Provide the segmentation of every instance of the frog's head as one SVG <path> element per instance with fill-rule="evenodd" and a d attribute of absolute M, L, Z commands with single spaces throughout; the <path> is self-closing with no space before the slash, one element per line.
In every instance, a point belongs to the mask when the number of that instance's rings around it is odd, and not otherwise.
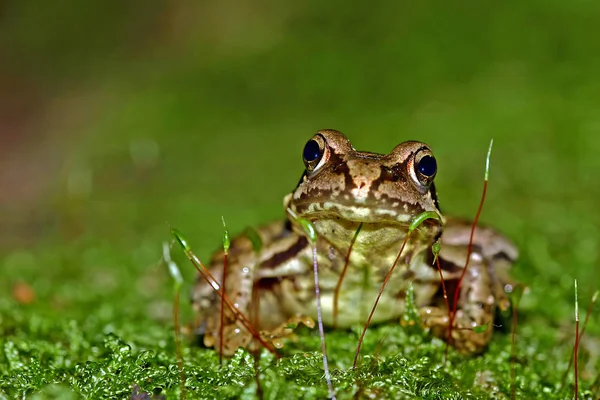
<path fill-rule="evenodd" d="M 409 141 L 399 144 L 387 155 L 357 151 L 352 146 L 349 140 L 340 132 L 333 130 L 321 130 L 306 143 L 303 152 L 305 170 L 296 189 L 284 199 L 285 206 L 298 216 L 312 221 L 333 220 L 381 224 L 406 225 L 416 216 L 426 211 L 439 212 L 437 199 L 433 181 L 437 171 L 437 164 L 431 150 L 426 144 L 415 141 Z"/>

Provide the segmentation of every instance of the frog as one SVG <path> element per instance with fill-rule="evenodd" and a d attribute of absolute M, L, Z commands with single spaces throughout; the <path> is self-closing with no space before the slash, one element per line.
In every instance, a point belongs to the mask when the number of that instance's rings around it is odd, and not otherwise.
<path fill-rule="evenodd" d="M 470 250 L 472 222 L 445 216 L 441 213 L 434 181 L 437 171 L 437 162 L 430 147 L 418 140 L 399 143 L 388 155 L 355 150 L 348 138 L 337 130 L 325 129 L 317 132 L 303 147 L 304 170 L 295 189 L 283 198 L 284 218 L 240 235 L 232 240 L 228 252 L 224 289 L 237 311 L 249 317 L 263 339 L 281 348 L 284 338 L 293 336 L 293 328 L 300 323 L 313 327 L 317 312 L 313 269 L 317 264 L 323 325 L 344 329 L 364 324 L 391 267 L 396 264 L 370 322 L 377 324 L 400 319 L 404 313 L 409 284 L 422 327 L 434 335 L 450 342 L 459 352 L 475 354 L 484 351 L 492 337 L 496 309 L 505 310 L 511 305 L 505 287 L 510 287 L 509 270 L 518 257 L 518 250 L 511 240 L 492 228 L 478 225 L 474 231 Z M 212 285 L 199 278 L 192 289 L 192 304 L 199 316 L 204 345 L 221 349 L 224 354 L 231 355 L 240 347 L 247 348 L 256 342 L 233 311 L 226 308 L 221 316 L 221 302 L 217 292 L 223 279 L 224 251 L 216 251 L 207 267 L 217 283 Z M 410 235 L 408 228 L 413 220 L 427 211 L 438 217 L 425 219 Z M 447 289 L 450 304 L 456 311 L 451 319 L 442 291 L 442 279 Z M 316 231 L 316 240 L 311 240 L 302 221 L 309 221 Z M 463 273 L 456 304 L 452 304 L 454 291 Z M 441 242 L 441 250 L 434 253 L 433 245 Z"/>

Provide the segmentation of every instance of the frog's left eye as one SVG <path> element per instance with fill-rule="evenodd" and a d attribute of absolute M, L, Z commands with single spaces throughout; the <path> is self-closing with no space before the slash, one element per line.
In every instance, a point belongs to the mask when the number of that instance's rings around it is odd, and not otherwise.
<path fill-rule="evenodd" d="M 437 170 L 437 164 L 435 158 L 429 155 L 424 155 L 419 161 L 417 165 L 418 170 L 423 176 L 428 177 L 432 177 L 436 174 Z"/>
<path fill-rule="evenodd" d="M 303 153 L 303 160 L 307 171 L 311 172 L 317 169 L 325 153 L 325 141 L 321 135 L 315 135 L 312 139 L 307 142 L 304 148 Z"/>

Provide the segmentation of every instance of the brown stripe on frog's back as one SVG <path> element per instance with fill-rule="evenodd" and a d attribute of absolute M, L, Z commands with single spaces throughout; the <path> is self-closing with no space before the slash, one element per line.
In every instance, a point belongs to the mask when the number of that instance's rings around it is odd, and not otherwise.
<path fill-rule="evenodd" d="M 294 258 L 301 252 L 305 249 L 308 244 L 308 239 L 304 236 L 299 236 L 295 242 L 284 250 L 274 254 L 268 259 L 262 262 L 261 265 L 262 268 L 275 268 L 283 264 L 287 261 Z"/>

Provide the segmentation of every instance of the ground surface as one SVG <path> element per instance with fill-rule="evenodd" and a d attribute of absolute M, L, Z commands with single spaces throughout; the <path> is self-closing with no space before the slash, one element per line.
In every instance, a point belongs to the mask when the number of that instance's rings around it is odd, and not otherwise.
<path fill-rule="evenodd" d="M 182 230 L 198 254 L 205 259 L 221 243 L 221 214 L 226 218 L 231 232 L 282 216 L 281 199 L 294 186 L 303 169 L 299 151 L 318 128 L 336 128 L 346 133 L 358 149 L 387 152 L 406 139 L 424 140 L 433 147 L 440 169 L 436 182 L 444 213 L 469 217 L 475 214 L 481 188 L 485 154 L 490 138 L 495 138 L 489 193 L 482 220 L 499 228 L 517 243 L 522 253 L 513 275 L 531 289 L 520 304 L 515 382 L 517 398 L 565 399 L 573 395 L 572 376 L 561 386 L 574 341 L 574 278 L 579 280 L 580 307 L 585 309 L 599 284 L 598 277 L 600 138 L 600 58 L 599 5 L 591 2 L 464 3 L 453 8 L 441 0 L 404 6 L 352 8 L 317 1 L 300 6 L 245 2 L 208 6 L 182 0 L 148 8 L 143 1 L 126 6 L 67 4 L 63 8 L 12 1 L 3 5 L 0 46 L 3 62 L 0 82 L 11 90 L 2 94 L 2 136 L 0 192 L 0 398 L 125 398 L 136 384 L 145 392 L 160 392 L 176 399 L 180 393 L 171 321 L 172 280 L 159 262 L 162 242 L 170 239 L 166 222 Z M 398 398 L 510 398 L 510 333 L 498 331 L 487 353 L 473 359 L 450 352 L 447 366 L 442 366 L 444 343 L 390 324 L 368 331 L 360 370 L 349 371 L 359 330 L 328 332 L 329 356 L 339 398 L 351 398 L 356 394 Z M 261 363 L 264 398 L 310 398 L 326 396 L 317 335 L 308 329 L 299 332 L 299 342 L 287 344 L 278 363 L 266 354 Z M 185 340 L 184 351 L 189 398 L 256 396 L 251 356 L 241 351 L 220 370 L 216 354 Z M 600 397 L 600 323 L 595 310 L 582 344 L 580 393 Z M 188 286 L 194 280 L 192 267 L 179 257 Z M 183 321 L 194 320 L 188 307 L 184 306 Z"/>

